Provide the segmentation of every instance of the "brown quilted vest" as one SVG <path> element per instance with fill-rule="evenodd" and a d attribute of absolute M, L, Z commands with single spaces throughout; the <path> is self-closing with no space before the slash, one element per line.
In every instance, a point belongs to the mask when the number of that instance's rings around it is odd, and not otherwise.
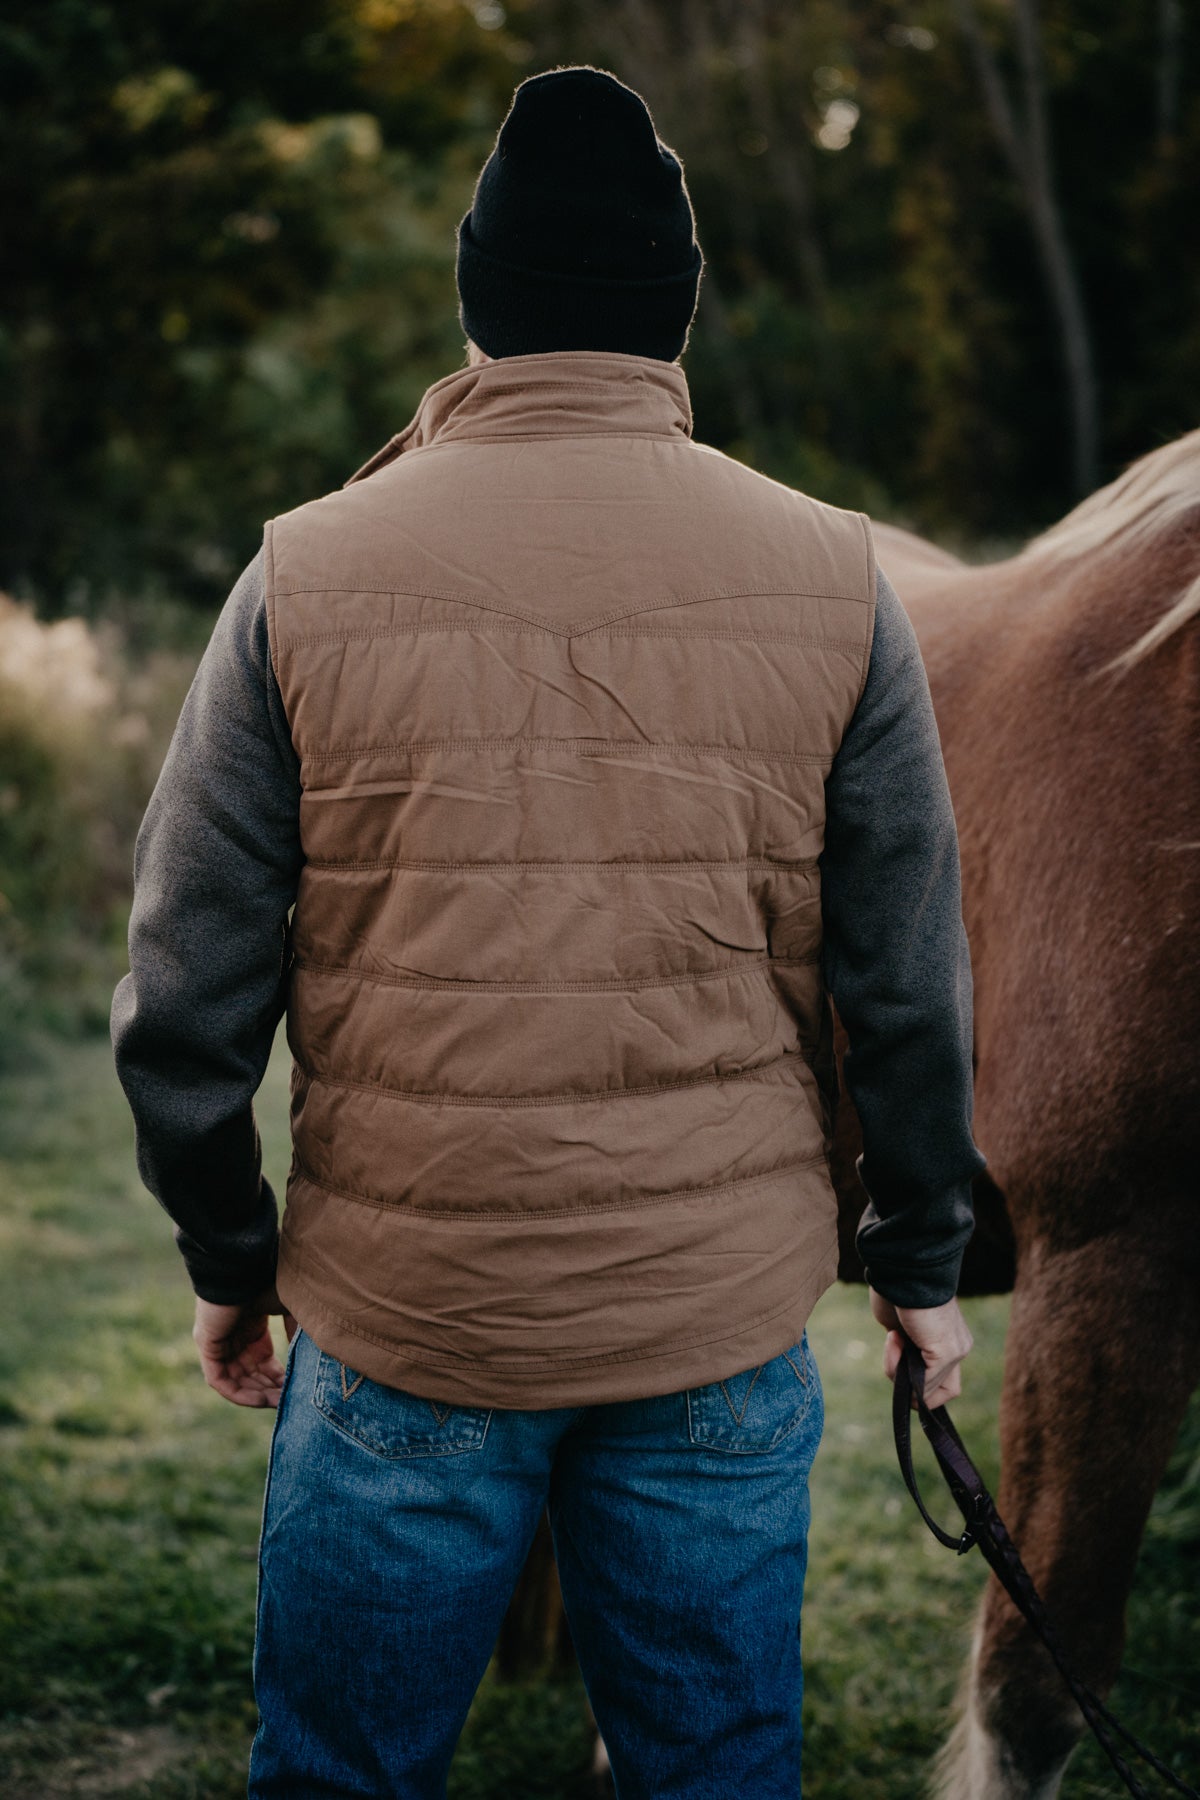
<path fill-rule="evenodd" d="M 303 870 L 293 920 L 289 1010 L 294 1150 L 278 1267 L 279 1295 L 322 1349 L 372 1378 L 447 1402 L 532 1409 L 609 1402 L 706 1384 L 793 1346 L 836 1269 L 836 1208 L 828 1171 L 830 1022 L 820 969 L 824 780 L 864 684 L 873 622 L 874 560 L 867 519 L 814 502 L 693 441 L 687 384 L 680 367 L 634 356 L 572 352 L 512 358 L 455 373 L 430 388 L 412 424 L 339 490 L 267 525 L 267 598 L 272 657 L 302 771 Z"/>

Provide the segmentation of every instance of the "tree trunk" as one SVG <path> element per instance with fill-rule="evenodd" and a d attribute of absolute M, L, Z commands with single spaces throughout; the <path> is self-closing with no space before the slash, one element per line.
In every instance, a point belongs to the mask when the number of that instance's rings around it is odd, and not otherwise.
<path fill-rule="evenodd" d="M 1182 24 L 1182 11 L 1180 0 L 1158 0 L 1157 126 L 1160 148 L 1166 148 L 1175 137 L 1178 126 Z"/>
<path fill-rule="evenodd" d="M 751 119 L 768 143 L 765 159 L 783 208 L 786 232 L 807 302 L 820 324 L 827 322 L 829 309 L 829 278 L 814 214 L 809 170 L 804 165 L 802 143 L 807 146 L 807 133 L 803 120 L 795 116 L 782 120 L 778 113 L 768 64 L 772 53 L 773 24 L 763 0 L 737 0 L 735 28 Z"/>
<path fill-rule="evenodd" d="M 1045 82 L 1035 0 L 1013 0 L 1023 85 L 1024 117 L 1019 123 L 993 51 L 981 27 L 974 0 L 954 0 L 959 21 L 971 49 L 989 118 L 1021 191 L 1057 328 L 1066 376 L 1073 488 L 1079 496 L 1093 491 L 1099 480 L 1099 411 L 1098 384 L 1085 306 L 1055 189 Z"/>

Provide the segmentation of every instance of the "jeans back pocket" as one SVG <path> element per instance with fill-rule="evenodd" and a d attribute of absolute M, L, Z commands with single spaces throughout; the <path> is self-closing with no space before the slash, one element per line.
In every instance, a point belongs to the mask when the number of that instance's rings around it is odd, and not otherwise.
<path fill-rule="evenodd" d="M 821 1392 L 816 1365 L 805 1333 L 800 1342 L 768 1362 L 687 1392 L 689 1434 L 692 1444 L 734 1453 L 763 1453 L 771 1450 L 801 1427 Z"/>
<path fill-rule="evenodd" d="M 376 1382 L 322 1350 L 318 1357 L 312 1397 L 315 1408 L 339 1431 L 376 1456 L 390 1459 L 460 1454 L 479 1449 L 484 1441 L 493 1409 L 472 1408 L 426 1398 Z"/>

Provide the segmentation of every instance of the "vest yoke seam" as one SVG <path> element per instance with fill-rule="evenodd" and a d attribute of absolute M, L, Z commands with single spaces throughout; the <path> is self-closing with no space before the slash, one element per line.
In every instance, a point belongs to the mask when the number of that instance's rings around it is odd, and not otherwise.
<path fill-rule="evenodd" d="M 555 626 L 536 615 L 516 607 L 507 607 L 449 590 L 428 587 L 414 588 L 376 587 L 361 585 L 349 586 L 327 584 L 318 586 L 276 590 L 278 600 L 304 596 L 373 595 L 395 599 L 441 600 L 493 615 L 498 618 L 519 620 L 544 635 L 570 636 L 569 628 Z M 422 634 L 427 627 L 420 621 L 387 627 L 367 627 L 319 634 L 315 637 L 293 640 L 298 644 L 311 642 L 331 643 Z M 282 640 L 280 645 L 281 653 L 293 648 L 292 640 Z"/>
<path fill-rule="evenodd" d="M 745 1332 L 793 1310 L 797 1302 L 790 1298 L 786 1304 L 747 1321 L 743 1320 L 735 1331 L 685 1338 L 673 1337 L 668 1349 L 636 1352 L 621 1351 L 566 1359 L 518 1360 L 489 1356 L 485 1359 L 420 1355 L 407 1349 L 398 1355 L 401 1361 L 434 1370 L 442 1369 L 458 1371 L 478 1368 L 525 1374 L 535 1371 L 568 1371 L 634 1363 L 647 1363 L 675 1356 L 679 1350 L 693 1348 L 744 1336 Z M 288 1278 L 304 1289 L 314 1302 L 314 1310 L 350 1335 L 387 1351 L 394 1359 L 398 1354 L 394 1342 L 351 1324 L 324 1304 L 305 1278 L 292 1267 L 288 1271 Z"/>
<path fill-rule="evenodd" d="M 398 599 L 439 599 L 502 617 L 521 619 L 547 635 L 567 639 L 584 636 L 618 620 L 714 601 L 765 598 L 844 601 L 867 606 L 873 603 L 863 594 L 801 589 L 792 586 L 706 589 L 679 596 L 633 605 L 624 605 L 571 626 L 558 625 L 519 607 L 507 606 L 444 589 L 379 587 L 333 583 L 301 588 L 274 588 L 276 600 L 308 595 L 321 596 L 373 594 Z M 412 634 L 405 628 L 381 627 L 320 634 L 332 642 Z M 293 646 L 289 639 L 279 641 L 281 654 Z M 424 623 L 416 621 L 415 630 L 418 635 L 426 629 Z"/>
<path fill-rule="evenodd" d="M 874 603 L 864 595 L 820 590 L 803 590 L 788 586 L 781 588 L 761 588 L 724 590 L 689 594 L 644 605 L 622 606 L 572 628 L 570 638 L 585 636 L 615 621 L 707 602 L 731 599 L 778 598 L 797 600 L 830 600 L 850 602 L 869 606 Z"/>
<path fill-rule="evenodd" d="M 548 630 L 523 614 L 508 615 L 496 613 L 486 624 L 474 620 L 403 621 L 391 626 L 361 627 L 303 635 L 290 639 L 280 647 L 288 651 L 361 641 L 386 640 L 404 637 L 447 635 L 457 633 L 482 634 L 485 630 L 498 634 L 544 638 Z M 307 589 L 296 591 L 303 594 L 348 593 L 381 593 L 386 590 L 345 589 L 341 590 Z M 428 598 L 456 600 L 451 594 L 392 594 L 396 598 Z"/>
<path fill-rule="evenodd" d="M 814 967 L 820 960 L 820 952 L 802 957 L 757 957 L 751 962 L 663 977 L 604 978 L 593 981 L 517 981 L 382 975 L 353 966 L 294 960 L 292 969 L 322 976 L 352 979 L 374 987 L 495 994 L 542 994 L 633 993 L 735 978 L 775 967 Z"/>
<path fill-rule="evenodd" d="M 666 759 L 673 755 L 795 764 L 799 766 L 825 766 L 830 760 L 826 753 L 814 751 L 778 751 L 761 747 L 637 739 L 502 736 L 494 737 L 450 737 L 403 742 L 332 745 L 325 751 L 306 751 L 296 746 L 308 764 L 330 763 L 384 755 L 411 756 L 452 749 L 481 751 L 521 747 L 555 750 L 585 758 L 605 760 L 605 753 L 639 754 L 651 759 L 661 753 Z"/>
<path fill-rule="evenodd" d="M 688 642 L 698 641 L 785 644 L 799 647 L 825 649 L 858 657 L 862 647 L 860 641 L 812 634 L 784 632 L 759 632 L 726 628 L 632 626 L 626 629 L 613 629 L 606 634 L 613 639 L 653 639 Z M 800 598 L 842 598 L 838 596 L 806 596 Z"/>
<path fill-rule="evenodd" d="M 718 1075 L 693 1077 L 674 1082 L 617 1087 L 610 1089 L 569 1091 L 543 1095 L 473 1095 L 395 1088 L 378 1083 L 320 1075 L 308 1068 L 292 1050 L 296 1068 L 310 1085 L 366 1094 L 418 1105 L 479 1109 L 514 1110 L 606 1103 L 634 1097 L 651 1096 L 732 1082 L 757 1079 L 786 1063 L 805 1065 L 804 1052 L 815 1053 L 817 1045 L 799 1042 L 796 1051 L 784 1052 L 764 1063 Z"/>
<path fill-rule="evenodd" d="M 619 1212 L 646 1210 L 696 1200 L 716 1199 L 742 1188 L 777 1176 L 817 1166 L 825 1159 L 822 1151 L 800 1159 L 709 1186 L 672 1190 L 665 1193 L 585 1206 L 519 1210 L 442 1208 L 412 1205 L 333 1184 L 320 1177 L 297 1156 L 297 1171 L 313 1185 L 336 1198 L 344 1198 L 380 1211 L 395 1212 L 415 1220 L 431 1218 L 450 1223 L 459 1221 L 492 1223 L 511 1219 L 515 1224 L 522 1225 L 544 1220 L 586 1217 Z"/>
<path fill-rule="evenodd" d="M 365 860 L 307 859 L 305 866 L 317 871 L 351 873 L 402 870 L 488 875 L 495 871 L 525 871 L 559 873 L 600 871 L 621 874 L 657 874 L 671 872 L 742 871 L 792 874 L 811 873 L 819 868 L 819 857 L 789 860 L 752 857 L 729 859 L 594 860 L 508 859 L 465 861 L 423 859 L 387 858 Z"/>
<path fill-rule="evenodd" d="M 790 645 L 803 648 L 828 649 L 858 658 L 863 650 L 860 640 L 790 632 L 760 632 L 731 628 L 680 627 L 676 628 L 647 626 L 610 630 L 608 636 L 615 639 L 655 639 L 685 642 L 735 642 Z M 293 637 L 279 647 L 291 653 L 308 647 L 321 647 L 352 642 L 461 633 L 482 635 L 484 628 L 474 621 L 443 621 L 407 622 L 388 627 L 365 627 Z M 541 626 L 527 631 L 522 624 L 504 622 L 504 615 L 497 614 L 486 629 L 506 635 L 536 637 L 563 634 L 554 627 Z M 798 598 L 844 598 L 840 596 L 802 595 Z M 575 635 L 588 635 L 594 627 L 588 627 L 586 632 L 576 631 Z M 746 596 L 714 596 L 718 598 Z"/>

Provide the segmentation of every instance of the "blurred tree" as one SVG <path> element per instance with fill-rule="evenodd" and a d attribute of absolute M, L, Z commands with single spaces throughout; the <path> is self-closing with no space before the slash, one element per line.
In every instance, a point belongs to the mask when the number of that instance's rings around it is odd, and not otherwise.
<path fill-rule="evenodd" d="M 278 472 L 244 495 L 236 485 L 274 453 L 276 432 L 251 443 L 234 433 L 250 390 L 273 368 L 277 402 L 328 405 L 329 369 L 280 385 L 278 347 L 282 322 L 309 320 L 331 290 L 391 277 L 393 309 L 429 306 L 428 257 L 417 226 L 403 223 L 405 195 L 419 220 L 441 186 L 464 188 L 463 144 L 487 134 L 513 83 L 513 43 L 454 0 L 121 0 L 6 0 L 0 18 L 0 152 L 7 174 L 0 192 L 0 426 L 9 448 L 0 477 L 0 586 L 57 595 L 101 579 L 140 584 L 150 575 L 207 595 L 252 549 L 251 513 L 265 490 L 298 501 L 312 464 L 293 482 Z M 369 421 L 328 445 L 323 486 L 348 455 L 351 465 L 373 427 Z M 435 310 L 452 314 L 453 278 L 444 252 Z M 279 446 L 296 442 L 295 420 Z"/>
<path fill-rule="evenodd" d="M 1158 29 L 1157 122 L 1160 140 L 1164 148 L 1174 138 L 1178 122 L 1182 24 L 1182 0 L 1158 0 Z"/>
<path fill-rule="evenodd" d="M 112 586 L 163 585 L 211 602 L 255 547 L 262 517 L 339 483 L 461 356 L 453 283 L 454 229 L 516 81 L 533 69 L 576 60 L 599 62 L 640 89 L 686 163 L 708 265 L 687 365 L 700 435 L 801 487 L 962 539 L 1014 536 L 1063 513 L 1081 484 L 1193 425 L 1200 377 L 1200 237 L 1194 225 L 1200 146 L 1200 31 L 1178 0 L 1134 8 L 1106 0 L 942 0 L 394 0 L 0 0 L 0 431 L 0 584 L 72 607 Z"/>
<path fill-rule="evenodd" d="M 972 54 L 991 125 L 1007 159 L 1025 205 L 1060 332 L 1069 393 L 1073 483 L 1080 497 L 1097 485 L 1099 417 L 1096 372 L 1086 311 L 1057 193 L 1053 166 L 1045 65 L 1035 0 L 1013 0 L 1012 8 L 1020 65 L 1023 106 L 1020 115 L 1001 72 L 998 55 L 981 23 L 975 0 L 954 0 L 957 17 Z"/>
<path fill-rule="evenodd" d="M 1137 9 L 1103 0 L 891 0 L 812 0 L 801 9 L 777 0 L 545 0 L 525 23 L 540 62 L 561 54 L 603 62 L 647 93 L 664 134 L 685 156 L 709 262 L 689 367 L 706 435 L 755 455 L 787 480 L 807 467 L 825 475 L 833 499 L 869 505 L 885 486 L 893 505 L 924 529 L 1006 536 L 1051 519 L 1125 459 L 1193 425 L 1200 370 L 1194 321 L 1200 238 L 1189 224 L 1200 166 L 1200 118 L 1194 72 L 1200 43 L 1175 0 Z"/>

